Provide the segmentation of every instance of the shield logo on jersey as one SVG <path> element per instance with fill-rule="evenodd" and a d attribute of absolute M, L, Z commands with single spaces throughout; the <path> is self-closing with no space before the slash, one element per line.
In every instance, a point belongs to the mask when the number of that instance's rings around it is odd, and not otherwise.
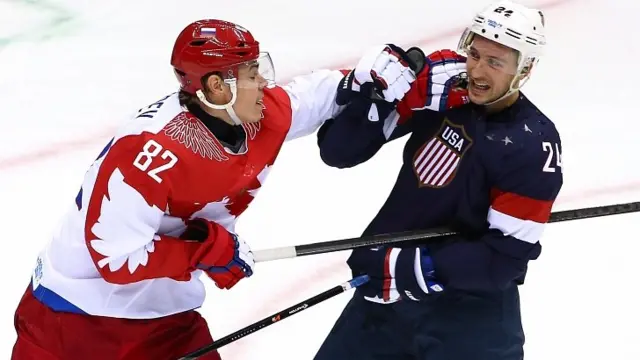
<path fill-rule="evenodd" d="M 414 172 L 419 182 L 419 187 L 426 187 L 439 188 L 447 186 L 453 179 L 456 175 L 459 164 L 466 152 L 472 146 L 472 140 L 465 131 L 463 126 L 453 124 L 446 117 L 441 127 L 436 134 L 417 150 L 413 158 L 413 164 Z"/>

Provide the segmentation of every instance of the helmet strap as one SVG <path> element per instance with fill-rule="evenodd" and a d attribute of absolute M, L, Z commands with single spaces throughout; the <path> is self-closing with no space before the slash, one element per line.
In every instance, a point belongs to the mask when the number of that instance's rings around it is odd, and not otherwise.
<path fill-rule="evenodd" d="M 206 97 L 204 93 L 201 89 L 196 91 L 196 95 L 200 101 L 208 107 L 214 109 L 221 110 L 225 110 L 229 115 L 232 121 L 236 125 L 241 125 L 242 122 L 234 111 L 233 106 L 237 99 L 237 82 L 235 78 L 225 79 L 224 82 L 229 85 L 232 94 L 232 98 L 227 104 L 219 105 L 211 103 Z"/>
<path fill-rule="evenodd" d="M 530 76 L 531 69 L 535 63 L 535 59 L 520 58 L 518 62 L 518 75 L 513 78 L 511 82 L 508 90 L 501 96 L 497 99 L 488 103 L 484 104 L 485 106 L 494 104 L 506 98 L 515 92 L 520 90 L 525 84 L 529 80 Z M 525 68 L 526 69 L 526 76 L 525 73 Z"/>

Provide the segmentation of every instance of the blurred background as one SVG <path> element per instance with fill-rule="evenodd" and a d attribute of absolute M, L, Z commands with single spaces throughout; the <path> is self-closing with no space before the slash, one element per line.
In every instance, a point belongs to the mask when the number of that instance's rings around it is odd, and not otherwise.
<path fill-rule="evenodd" d="M 0 357 L 8 358 L 15 338 L 13 312 L 27 284 L 38 253 L 66 210 L 72 205 L 85 171 L 113 132 L 133 112 L 178 88 L 168 60 L 176 36 L 191 20 L 217 18 L 235 22 L 249 29 L 274 59 L 279 82 L 316 69 L 349 66 L 371 45 L 386 43 L 421 47 L 427 52 L 454 47 L 475 12 L 491 2 L 487 0 L 420 1 L 414 0 L 289 1 L 115 0 L 104 2 L 73 0 L 0 0 L 0 139 L 0 223 L 3 230 L 4 251 L 0 252 L 3 298 L 0 314 Z M 640 173 L 636 158 L 638 129 L 636 89 L 640 76 L 633 63 L 640 55 L 635 19 L 640 3 L 626 0 L 561 0 L 553 1 L 521 1 L 545 10 L 549 49 L 523 90 L 556 124 L 562 135 L 565 184 L 555 210 L 640 200 Z M 638 254 L 639 216 L 633 214 L 549 225 L 543 240 L 543 256 L 531 265 L 527 282 L 522 288 L 524 325 L 527 337 L 526 359 L 640 359 L 637 345 L 640 297 L 634 286 L 640 273 Z M 401 162 L 402 139 L 388 145 L 369 162 L 350 170 L 331 169 L 321 163 L 314 135 L 286 144 L 262 191 L 238 223 L 238 232 L 256 249 L 331 240 L 358 236 L 387 197 Z M 347 280 L 351 276 L 344 263 L 347 252 L 259 264 L 252 279 L 224 292 L 208 282 L 208 297 L 202 310 L 216 339 Z M 332 299 L 221 349 L 224 360 L 269 358 L 288 359 L 311 359 L 352 293 Z"/>

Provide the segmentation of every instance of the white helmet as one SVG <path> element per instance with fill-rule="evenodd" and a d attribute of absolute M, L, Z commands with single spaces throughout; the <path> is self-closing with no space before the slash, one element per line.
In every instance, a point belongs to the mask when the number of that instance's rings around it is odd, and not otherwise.
<path fill-rule="evenodd" d="M 546 44 L 544 16 L 542 11 L 526 7 L 508 0 L 503 0 L 492 4 L 482 10 L 474 17 L 472 25 L 466 29 L 461 38 L 458 47 L 459 52 L 466 53 L 476 34 L 515 50 L 519 52 L 518 64 L 514 80 L 511 85 L 510 89 L 502 98 L 507 96 L 522 87 L 529 77 L 531 68 L 538 62 L 544 50 Z"/>

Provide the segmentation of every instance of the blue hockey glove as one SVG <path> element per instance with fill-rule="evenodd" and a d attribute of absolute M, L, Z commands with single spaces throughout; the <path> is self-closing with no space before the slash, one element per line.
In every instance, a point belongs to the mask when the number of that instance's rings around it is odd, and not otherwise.
<path fill-rule="evenodd" d="M 434 293 L 443 291 L 442 285 L 437 281 L 432 259 L 426 247 L 415 247 L 411 248 L 387 248 L 355 249 L 347 262 L 355 274 L 369 274 L 370 282 L 362 287 L 365 299 L 374 302 L 385 304 L 393 303 L 402 299 L 414 301 L 419 301 Z"/>

